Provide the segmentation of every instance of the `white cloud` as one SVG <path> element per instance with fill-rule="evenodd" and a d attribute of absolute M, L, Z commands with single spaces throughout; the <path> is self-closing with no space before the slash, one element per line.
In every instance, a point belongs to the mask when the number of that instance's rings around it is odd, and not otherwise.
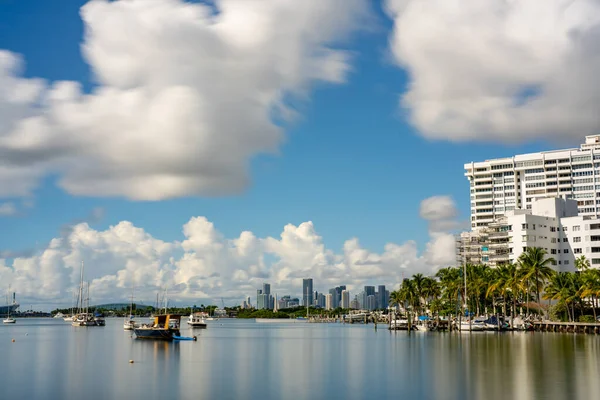
<path fill-rule="evenodd" d="M 23 62 L 16 54 L 0 51 L 0 184 L 0 196 L 24 196 L 30 194 L 44 174 L 58 174 L 60 186 L 71 194 L 97 196 L 124 196 L 131 199 L 156 200 L 189 195 L 218 195 L 238 192 L 248 184 L 248 165 L 253 156 L 264 153 L 276 153 L 283 139 L 283 130 L 273 122 L 293 113 L 287 102 L 290 97 L 305 98 L 317 82 L 344 83 L 350 68 L 350 54 L 336 46 L 361 24 L 361 20 L 369 15 L 369 2 L 362 0 L 297 1 L 293 0 L 223 0 L 216 2 L 217 12 L 209 5 L 188 3 L 182 0 L 137 0 L 121 1 L 91 0 L 80 10 L 86 32 L 81 49 L 99 84 L 92 93 L 84 94 L 77 82 L 57 82 L 48 84 L 40 80 L 19 78 Z"/>
<path fill-rule="evenodd" d="M 420 216 L 424 219 L 430 221 L 436 221 L 450 219 L 456 217 L 458 212 L 454 200 L 449 196 L 433 196 L 423 200 L 420 205 Z"/>
<path fill-rule="evenodd" d="M 410 121 L 428 138 L 454 140 L 484 140 L 517 142 L 541 137 L 568 140 L 571 136 L 580 139 L 585 135 L 597 133 L 600 122 L 600 84 L 596 74 L 600 67 L 600 3 L 596 0 L 529 0 L 517 1 L 495 0 L 387 0 L 388 13 L 394 19 L 394 31 L 390 39 L 391 52 L 397 63 L 408 71 L 410 78 L 407 92 L 402 95 L 401 105 L 408 110 Z"/>
<path fill-rule="evenodd" d="M 0 203 L 0 217 L 5 216 L 11 216 L 16 214 L 17 210 L 13 202 L 6 202 L 4 203 Z"/>
<path fill-rule="evenodd" d="M 253 296 L 264 281 L 272 283 L 273 292 L 300 295 L 302 278 L 309 276 L 315 278 L 315 290 L 325 290 L 344 283 L 356 295 L 365 284 L 385 284 L 393 289 L 404 278 L 418 272 L 429 274 L 438 268 L 454 263 L 453 236 L 439 232 L 433 233 L 425 251 L 419 254 L 417 243 L 411 240 L 401 244 L 388 243 L 380 254 L 362 247 L 357 237 L 348 239 L 339 253 L 327 248 L 311 222 L 285 226 L 280 237 L 257 237 L 252 232 L 244 231 L 236 238 L 226 238 L 205 217 L 193 217 L 183 227 L 184 241 L 167 242 L 153 237 L 142 229 L 125 220 L 103 231 L 94 230 L 85 222 L 74 225 L 59 238 L 53 239 L 44 250 L 33 255 L 2 252 L 5 257 L 15 257 L 10 264 L 0 259 L 0 282 L 11 283 L 23 302 L 45 306 L 59 304 L 67 305 L 78 282 L 80 262 L 85 261 L 85 276 L 91 283 L 92 303 L 125 301 L 135 283 L 137 300 L 152 304 L 155 294 L 161 287 L 168 286 L 171 299 L 188 304 L 195 301 L 216 301 L 222 297 L 230 304 L 236 303 L 248 295 Z"/>

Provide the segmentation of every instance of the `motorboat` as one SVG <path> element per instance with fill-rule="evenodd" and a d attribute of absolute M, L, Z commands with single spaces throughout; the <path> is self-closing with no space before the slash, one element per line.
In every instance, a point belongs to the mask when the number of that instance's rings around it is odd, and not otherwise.
<path fill-rule="evenodd" d="M 133 319 L 133 316 L 131 315 L 130 314 L 129 319 L 124 320 L 124 327 L 123 325 L 124 330 L 132 330 L 136 327 L 136 323 Z"/>
<path fill-rule="evenodd" d="M 187 320 L 188 325 L 189 325 L 194 328 L 204 328 L 208 327 L 201 313 L 191 313 L 188 318 L 188 322 Z"/>
<path fill-rule="evenodd" d="M 395 330 L 408 330 L 408 319 L 395 319 L 390 322 L 390 329 Z"/>
<path fill-rule="evenodd" d="M 154 340 L 165 340 L 170 341 L 180 336 L 180 332 L 179 327 L 180 327 L 181 315 L 171 314 L 156 315 L 152 324 L 144 324 L 140 326 L 137 326 L 133 329 L 137 339 Z"/>
<path fill-rule="evenodd" d="M 105 326 L 106 322 L 105 321 L 104 315 L 101 313 L 95 313 L 94 316 L 94 322 L 95 322 L 97 326 Z"/>
<path fill-rule="evenodd" d="M 461 331 L 483 331 L 487 330 L 486 324 L 481 320 L 476 319 L 471 321 L 465 320 L 459 323 L 457 323 L 458 329 Z"/>

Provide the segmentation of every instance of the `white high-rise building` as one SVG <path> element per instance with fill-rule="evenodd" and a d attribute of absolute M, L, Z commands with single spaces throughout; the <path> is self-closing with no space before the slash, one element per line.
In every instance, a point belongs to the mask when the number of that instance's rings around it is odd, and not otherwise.
<path fill-rule="evenodd" d="M 325 309 L 328 310 L 332 310 L 333 308 L 333 298 L 332 294 L 329 294 L 325 295 Z"/>
<path fill-rule="evenodd" d="M 350 294 L 348 290 L 342 290 L 341 295 L 341 308 L 345 309 L 349 309 L 350 307 Z"/>
<path fill-rule="evenodd" d="M 576 200 L 580 216 L 600 217 L 600 135 L 586 136 L 586 141 L 579 148 L 518 155 L 511 157 L 464 164 L 465 175 L 470 181 L 471 226 L 474 230 L 486 226 L 510 210 L 531 210 L 535 199 L 550 197 L 559 197 Z"/>
<path fill-rule="evenodd" d="M 457 243 L 457 264 L 486 264 L 494 266 L 510 262 L 515 263 L 527 247 L 539 247 L 545 249 L 550 257 L 555 260 L 555 269 L 562 271 L 575 271 L 575 258 L 585 256 L 593 268 L 600 268 L 600 218 L 578 215 L 577 201 L 571 199 L 547 198 L 534 201 L 531 210 L 512 210 L 497 218 L 486 227 L 481 227 L 475 231 L 463 233 Z"/>

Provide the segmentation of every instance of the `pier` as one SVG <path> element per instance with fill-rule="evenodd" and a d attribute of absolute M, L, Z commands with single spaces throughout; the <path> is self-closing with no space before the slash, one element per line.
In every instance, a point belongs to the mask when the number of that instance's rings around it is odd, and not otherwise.
<path fill-rule="evenodd" d="M 581 333 L 585 333 L 596 334 L 600 333 L 600 323 L 569 322 L 561 322 L 543 321 L 538 322 L 533 322 L 534 330 L 544 332 L 560 332 Z"/>

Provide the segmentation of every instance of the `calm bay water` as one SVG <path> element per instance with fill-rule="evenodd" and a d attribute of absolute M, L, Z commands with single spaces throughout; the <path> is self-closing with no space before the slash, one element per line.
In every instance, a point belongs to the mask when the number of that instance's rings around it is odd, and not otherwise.
<path fill-rule="evenodd" d="M 182 329 L 183 336 L 198 335 L 198 341 L 164 343 L 133 340 L 129 332 L 122 331 L 122 319 L 107 319 L 107 327 L 74 328 L 62 320 L 42 319 L 20 319 L 15 326 L 0 325 L 0 399 L 354 399 L 380 398 L 521 400 L 544 399 L 600 399 L 600 336 L 550 333 L 421 333 L 389 332 L 381 327 L 377 332 L 372 325 L 262 323 L 240 320 L 215 321 L 205 330 Z"/>

